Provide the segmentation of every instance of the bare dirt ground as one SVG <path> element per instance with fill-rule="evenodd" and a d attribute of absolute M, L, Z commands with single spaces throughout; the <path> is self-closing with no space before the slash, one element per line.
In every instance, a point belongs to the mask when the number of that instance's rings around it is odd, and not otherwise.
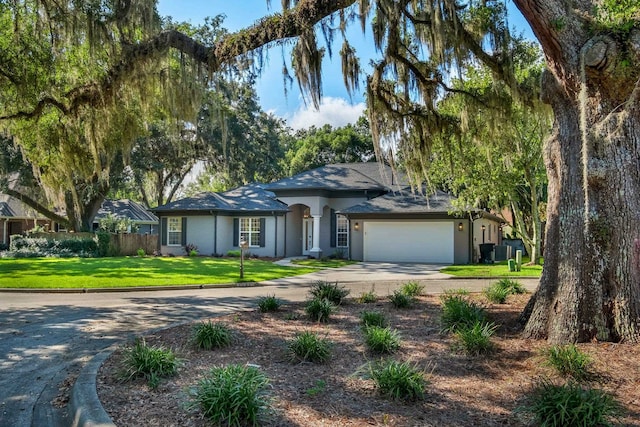
<path fill-rule="evenodd" d="M 263 425 L 284 426 L 521 426 L 529 424 L 523 415 L 513 411 L 524 402 L 528 390 L 541 378 L 561 379 L 545 364 L 539 352 L 549 345 L 545 342 L 519 339 L 517 318 L 529 295 L 510 296 L 506 305 L 489 304 L 479 295 L 471 295 L 486 305 L 492 321 L 501 325 L 494 337 L 495 351 L 489 356 L 471 357 L 451 350 L 455 338 L 440 333 L 440 301 L 438 296 L 422 296 L 410 309 L 395 309 L 385 297 L 372 304 L 362 304 L 350 299 L 325 325 L 307 321 L 302 303 L 285 305 L 277 313 L 241 312 L 211 320 L 225 322 L 235 333 L 231 347 L 210 351 L 197 350 L 189 343 L 192 325 L 179 326 L 146 337 L 147 343 L 175 349 L 185 362 L 177 376 L 163 380 L 157 390 L 150 390 L 143 379 L 125 383 L 118 381 L 116 375 L 122 354 L 119 349 L 104 364 L 98 375 L 98 394 L 104 406 L 117 426 L 209 426 L 198 411 L 185 409 L 189 388 L 194 386 L 211 367 L 232 364 L 256 364 L 269 377 L 272 409 L 263 420 Z M 382 310 L 402 336 L 402 348 L 393 356 L 396 360 L 410 361 L 425 371 L 429 383 L 424 400 L 407 403 L 390 400 L 380 395 L 373 382 L 364 375 L 369 362 L 377 359 L 364 346 L 358 317 L 363 310 Z M 627 426 L 640 426 L 640 345 L 589 343 L 579 345 L 582 350 L 593 357 L 596 377 L 592 385 L 614 394 L 626 411 L 619 424 Z M 301 331 L 319 331 L 333 342 L 332 357 L 327 364 L 292 363 L 287 354 L 287 341 Z"/>

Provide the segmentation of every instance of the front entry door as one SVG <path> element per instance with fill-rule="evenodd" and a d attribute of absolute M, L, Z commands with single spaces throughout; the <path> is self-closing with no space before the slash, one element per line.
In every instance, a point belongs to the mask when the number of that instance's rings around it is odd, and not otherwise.
<path fill-rule="evenodd" d="M 303 218 L 303 225 L 302 238 L 303 242 L 302 255 L 309 255 L 310 251 L 313 247 L 313 222 L 314 222 L 313 218 Z"/>

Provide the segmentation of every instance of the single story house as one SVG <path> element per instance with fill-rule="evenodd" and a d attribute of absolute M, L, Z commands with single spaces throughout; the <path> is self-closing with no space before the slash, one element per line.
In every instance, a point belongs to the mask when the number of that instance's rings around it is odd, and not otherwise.
<path fill-rule="evenodd" d="M 286 224 L 285 217 L 289 210 L 287 205 L 277 200 L 272 192 L 267 191 L 260 184 L 250 184 L 224 193 L 201 193 L 195 196 L 174 201 L 151 210 L 160 218 L 159 242 L 161 254 L 185 255 L 185 245 L 196 245 L 199 253 L 209 255 L 225 254 L 229 251 L 239 249 L 240 240 L 248 241 L 250 254 L 268 257 L 285 257 Z"/>
<path fill-rule="evenodd" d="M 138 203 L 128 199 L 112 200 L 106 198 L 103 202 L 93 221 L 93 228 L 97 231 L 101 219 L 108 217 L 110 215 L 118 219 L 128 219 L 132 224 L 136 226 L 136 230 L 127 230 L 133 232 L 140 234 L 158 234 L 159 220 L 154 214 Z"/>
<path fill-rule="evenodd" d="M 48 230 L 52 230 L 52 221 L 37 212 L 19 200 L 6 194 L 0 194 L 0 244 L 8 246 L 10 242 L 10 236 L 22 234 L 32 229 L 37 225 L 42 227 Z"/>
<path fill-rule="evenodd" d="M 482 210 L 462 217 L 450 214 L 452 196 L 441 192 L 429 196 L 413 194 L 407 183 L 388 166 L 377 163 L 328 164 L 269 184 L 252 184 L 222 193 L 204 193 L 167 204 L 152 210 L 160 219 L 160 251 L 164 254 L 184 254 L 185 245 L 194 243 L 202 254 L 222 254 L 239 248 L 239 242 L 243 239 L 249 243 L 249 252 L 259 256 L 285 257 L 305 255 L 315 257 L 337 255 L 365 261 L 410 262 L 449 264 L 471 263 L 479 258 L 481 242 L 499 244 L 501 219 Z"/>

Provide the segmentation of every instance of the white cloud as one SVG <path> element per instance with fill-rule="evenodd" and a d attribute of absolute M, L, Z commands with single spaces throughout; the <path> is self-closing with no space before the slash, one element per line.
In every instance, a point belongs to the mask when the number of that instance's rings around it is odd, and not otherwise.
<path fill-rule="evenodd" d="M 355 123 L 363 113 L 365 108 L 365 103 L 351 104 L 346 100 L 342 98 L 324 97 L 318 110 L 315 109 L 312 105 L 302 106 L 291 116 L 286 118 L 287 124 L 295 130 L 308 128 L 312 126 L 321 127 L 326 124 L 330 124 L 333 127 L 341 127 L 351 123 Z"/>

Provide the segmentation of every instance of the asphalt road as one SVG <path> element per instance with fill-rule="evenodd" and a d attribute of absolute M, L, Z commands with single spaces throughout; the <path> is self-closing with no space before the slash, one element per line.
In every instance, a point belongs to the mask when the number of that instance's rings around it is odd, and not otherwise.
<path fill-rule="evenodd" d="M 238 310 L 254 309 L 257 298 L 267 295 L 274 295 L 286 301 L 303 301 L 307 296 L 308 286 L 319 278 L 317 273 L 293 279 L 269 282 L 267 286 L 153 291 L 63 294 L 0 292 L 0 427 L 26 427 L 34 425 L 34 419 L 43 419 L 43 413 L 55 418 L 64 417 L 63 411 L 52 410 L 50 403 L 58 392 L 58 386 L 64 379 L 74 375 L 92 357 L 109 346 L 126 341 L 146 331 Z M 345 271 L 343 284 L 350 289 L 353 297 L 373 288 L 378 295 L 388 295 L 409 278 L 425 284 L 429 292 L 439 292 L 444 289 L 465 287 L 471 290 L 478 290 L 489 284 L 490 280 L 450 280 L 420 268 L 405 270 L 403 274 L 393 274 L 393 268 L 384 265 L 384 269 L 363 282 L 362 270 L 355 266 L 352 277 Z M 537 283 L 537 279 L 519 280 L 532 290 Z M 337 272 L 331 271 L 331 280 L 338 280 Z"/>

